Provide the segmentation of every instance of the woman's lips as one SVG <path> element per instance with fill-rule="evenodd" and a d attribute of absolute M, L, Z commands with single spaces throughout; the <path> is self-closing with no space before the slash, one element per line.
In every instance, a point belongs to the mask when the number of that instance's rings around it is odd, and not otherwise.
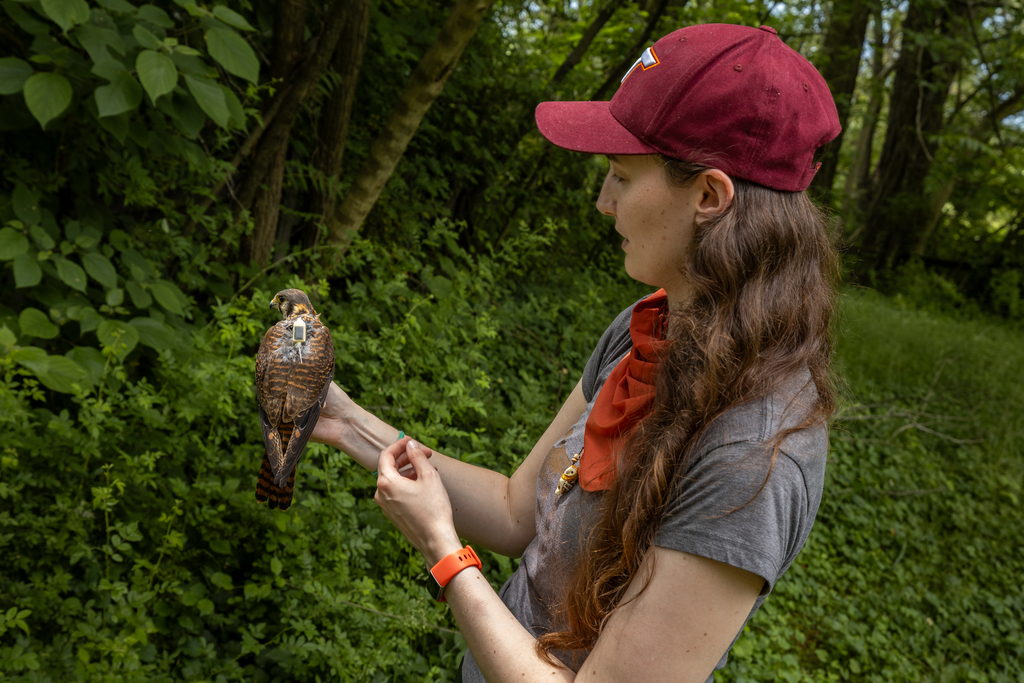
<path fill-rule="evenodd" d="M 621 246 L 624 250 L 629 243 L 629 241 L 628 239 L 624 239 Z"/>

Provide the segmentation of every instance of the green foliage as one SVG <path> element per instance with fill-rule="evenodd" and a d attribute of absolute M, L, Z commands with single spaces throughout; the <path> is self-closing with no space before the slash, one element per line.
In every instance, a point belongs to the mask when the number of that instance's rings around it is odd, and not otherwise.
<path fill-rule="evenodd" d="M 252 48 L 235 29 L 252 30 L 251 26 L 234 11 L 222 6 L 212 11 L 188 3 L 187 13 L 175 12 L 176 20 L 155 4 L 136 6 L 124 0 L 102 3 L 102 8 L 91 9 L 85 0 L 44 0 L 39 4 L 4 2 L 4 11 L 22 30 L 34 36 L 29 62 L 12 56 L 0 59 L 0 95 L 24 94 L 9 101 L 7 111 L 0 111 L 0 126 L 7 130 L 27 127 L 27 120 L 17 112 L 23 106 L 43 128 L 68 111 L 73 102 L 84 103 L 86 112 L 71 110 L 74 117 L 92 117 L 122 142 L 131 121 L 146 121 L 142 116 L 166 118 L 194 138 L 205 117 L 191 112 L 196 106 L 224 129 L 230 126 L 222 83 L 211 63 L 256 84 L 260 65 Z M 205 43 L 193 45 L 181 42 L 172 33 L 188 37 L 196 27 L 205 31 Z M 160 106 L 159 97 L 174 92 L 174 103 Z M 143 87 L 150 96 L 146 112 L 141 110 Z M 179 69 L 185 77 L 187 89 L 179 85 Z M 60 28 L 59 37 L 51 31 L 50 20 Z M 236 119 L 234 126 L 242 127 L 244 122 Z M 123 120 L 103 121 L 125 115 Z M 91 92 L 93 107 L 86 99 Z"/>
<path fill-rule="evenodd" d="M 64 401 L 46 395 L 43 371 L 19 357 L 43 349 L 16 346 L 0 358 L 0 426 L 7 436 L 0 472 L 0 546 L 13 558 L 0 597 L 2 613 L 16 606 L 24 624 L 0 636 L 0 666 L 13 681 L 42 674 L 44 680 L 119 677 L 123 680 L 233 679 L 452 680 L 464 642 L 453 633 L 449 614 L 420 586 L 424 561 L 392 528 L 373 503 L 373 478 L 341 453 L 311 445 L 300 466 L 296 502 L 288 514 L 274 513 L 254 502 L 253 487 L 263 446 L 254 411 L 252 355 L 273 315 L 265 305 L 279 286 L 300 286 L 310 293 L 335 339 L 339 381 L 357 400 L 424 442 L 470 462 L 510 472 L 531 447 L 572 387 L 606 321 L 641 292 L 602 272 L 555 271 L 543 280 L 522 277 L 550 247 L 554 225 L 542 234 L 509 240 L 501 251 L 475 258 L 458 245 L 455 227 L 442 221 L 419 235 L 417 249 L 390 249 L 358 242 L 344 263 L 349 282 L 343 291 L 291 277 L 263 282 L 250 296 L 213 306 L 207 325 L 190 327 L 188 340 L 159 350 L 129 343 L 135 322 L 103 321 L 97 332 L 104 354 L 74 362 L 90 373 Z M 486 571 L 497 587 L 513 566 L 508 559 L 490 555 Z"/>

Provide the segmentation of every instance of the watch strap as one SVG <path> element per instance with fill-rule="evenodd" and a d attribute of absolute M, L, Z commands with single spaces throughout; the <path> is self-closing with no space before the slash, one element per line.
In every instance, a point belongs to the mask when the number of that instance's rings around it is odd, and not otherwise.
<path fill-rule="evenodd" d="M 431 568 L 430 572 L 438 587 L 436 599 L 441 602 L 446 602 L 445 589 L 452 578 L 464 569 L 474 566 L 482 570 L 482 562 L 472 548 L 467 546 L 446 556 Z"/>

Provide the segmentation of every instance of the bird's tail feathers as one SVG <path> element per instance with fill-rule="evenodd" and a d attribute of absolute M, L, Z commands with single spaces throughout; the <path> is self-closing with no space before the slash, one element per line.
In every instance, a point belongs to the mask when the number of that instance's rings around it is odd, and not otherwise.
<path fill-rule="evenodd" d="M 297 466 L 292 469 L 286 484 L 279 486 L 274 483 L 274 478 L 268 457 L 265 452 L 256 486 L 255 497 L 259 503 L 267 502 L 269 509 L 287 510 L 290 506 L 293 498 L 294 485 Z"/>

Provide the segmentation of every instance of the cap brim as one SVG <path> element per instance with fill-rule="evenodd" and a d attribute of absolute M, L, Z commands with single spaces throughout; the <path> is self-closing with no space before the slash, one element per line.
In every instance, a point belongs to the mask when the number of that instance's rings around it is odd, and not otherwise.
<path fill-rule="evenodd" d="M 595 154 L 636 155 L 659 153 L 656 149 L 647 145 L 621 125 L 612 115 L 607 101 L 579 101 L 557 102 L 541 102 L 536 108 L 535 117 L 539 131 L 550 142 L 560 147 L 573 151 Z"/>

